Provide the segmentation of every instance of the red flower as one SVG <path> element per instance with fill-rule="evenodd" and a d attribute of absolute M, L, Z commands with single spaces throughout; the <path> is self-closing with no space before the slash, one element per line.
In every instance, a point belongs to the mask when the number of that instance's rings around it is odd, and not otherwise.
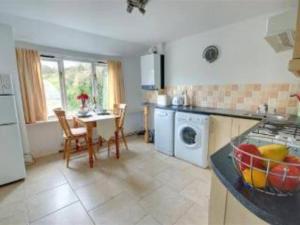
<path fill-rule="evenodd" d="M 86 93 L 82 92 L 81 94 L 77 96 L 77 99 L 80 100 L 88 100 L 89 98 L 89 97 Z"/>

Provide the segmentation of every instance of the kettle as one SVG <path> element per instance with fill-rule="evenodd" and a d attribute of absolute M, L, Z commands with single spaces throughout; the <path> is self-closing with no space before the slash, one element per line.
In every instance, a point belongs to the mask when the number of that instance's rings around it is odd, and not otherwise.
<path fill-rule="evenodd" d="M 183 96 L 174 96 L 172 99 L 172 105 L 177 106 L 182 106 L 184 104 L 184 100 Z"/>

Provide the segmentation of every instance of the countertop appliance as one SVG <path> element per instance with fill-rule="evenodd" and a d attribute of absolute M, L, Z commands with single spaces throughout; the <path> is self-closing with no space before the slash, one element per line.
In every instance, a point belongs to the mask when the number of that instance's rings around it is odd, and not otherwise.
<path fill-rule="evenodd" d="M 172 99 L 172 105 L 176 106 L 180 106 L 184 105 L 184 97 L 182 96 L 174 96 Z"/>
<path fill-rule="evenodd" d="M 24 160 L 22 143 L 19 124 L 17 114 L 16 103 L 10 75 L 0 75 L 0 103 L 1 107 L 0 116 L 0 174 L 0 185 L 2 185 L 18 180 L 25 178 L 25 164 Z"/>
<path fill-rule="evenodd" d="M 158 95 L 157 98 L 157 105 L 160 106 L 166 106 L 170 105 L 169 96 L 165 95 Z"/>
<path fill-rule="evenodd" d="M 149 54 L 141 57 L 141 83 L 142 89 L 149 90 L 155 90 L 164 89 L 164 55 L 156 54 Z"/>
<path fill-rule="evenodd" d="M 172 156 L 174 155 L 174 118 L 175 112 L 171 110 L 161 109 L 155 109 L 154 114 L 154 118 L 155 138 L 154 142 L 155 144 L 155 149 L 165 154 Z"/>
<path fill-rule="evenodd" d="M 174 134 L 175 144 L 174 148 L 175 150 L 175 157 L 179 158 L 192 163 L 201 167 L 206 168 L 208 165 L 208 153 L 209 121 L 209 117 L 208 115 L 188 113 L 182 112 L 176 112 L 175 121 L 175 136 Z"/>

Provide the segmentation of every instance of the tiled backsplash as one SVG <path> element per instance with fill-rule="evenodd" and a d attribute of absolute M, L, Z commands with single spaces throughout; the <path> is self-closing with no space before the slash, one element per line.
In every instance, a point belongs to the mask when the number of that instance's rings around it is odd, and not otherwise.
<path fill-rule="evenodd" d="M 273 112 L 275 108 L 280 113 L 297 114 L 297 99 L 289 97 L 291 93 L 300 92 L 300 83 L 296 84 L 288 83 L 282 83 L 280 84 L 244 84 L 222 85 L 193 85 L 187 86 L 183 85 L 177 86 L 167 86 L 164 91 L 167 95 L 171 97 L 182 94 L 186 89 L 189 97 L 190 104 L 196 106 L 223 108 L 246 110 L 255 112 L 258 106 L 265 103 L 269 105 L 270 112 Z M 157 91 L 146 91 L 144 94 L 144 101 L 156 103 Z"/>

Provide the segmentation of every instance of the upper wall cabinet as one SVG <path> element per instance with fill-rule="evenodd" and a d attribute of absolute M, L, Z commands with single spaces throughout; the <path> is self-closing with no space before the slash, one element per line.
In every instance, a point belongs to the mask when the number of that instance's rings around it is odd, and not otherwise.
<path fill-rule="evenodd" d="M 163 89 L 164 87 L 164 55 L 156 54 L 148 54 L 150 55 L 145 55 L 141 57 L 141 83 L 142 89 L 149 90 L 154 90 Z"/>

